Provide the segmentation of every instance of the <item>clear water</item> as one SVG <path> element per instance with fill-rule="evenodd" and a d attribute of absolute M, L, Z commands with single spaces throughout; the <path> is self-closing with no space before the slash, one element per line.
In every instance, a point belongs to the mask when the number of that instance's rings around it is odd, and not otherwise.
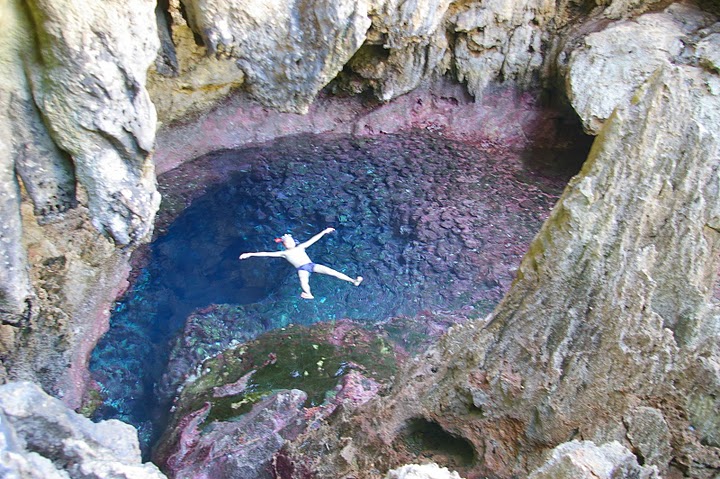
<path fill-rule="evenodd" d="M 571 175 L 576 171 L 585 152 L 507 152 L 451 141 L 424 131 L 370 138 L 300 136 L 283 139 L 266 146 L 211 154 L 159 178 L 164 197 L 157 225 L 158 237 L 149 247 L 136 253 L 137 267 L 132 287 L 117 303 L 111 318 L 111 329 L 93 352 L 90 367 L 104 400 L 96 419 L 117 418 L 139 427 L 143 446 L 148 447 L 176 388 L 203 358 L 276 327 L 345 318 L 368 322 L 384 321 L 399 315 L 413 316 L 424 311 L 454 312 L 459 317 L 478 317 L 489 313 L 509 287 L 522 255 Z M 278 250 L 273 239 L 288 231 L 301 241 L 329 226 L 337 229 L 307 250 L 313 260 L 353 276 L 366 277 L 360 288 L 324 275 L 311 275 L 314 301 L 302 300 L 295 270 L 282 259 L 260 258 L 238 261 L 240 252 Z"/>

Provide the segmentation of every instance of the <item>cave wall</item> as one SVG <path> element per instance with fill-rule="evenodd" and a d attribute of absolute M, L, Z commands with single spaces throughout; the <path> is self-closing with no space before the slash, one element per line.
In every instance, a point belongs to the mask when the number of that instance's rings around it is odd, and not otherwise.
<path fill-rule="evenodd" d="M 550 411 L 566 392 L 553 389 L 567 351 L 587 352 L 583 366 L 606 344 L 634 356 L 653 345 L 663 356 L 649 378 L 683 378 L 684 365 L 696 362 L 712 370 L 716 345 L 699 341 L 712 326 L 708 292 L 717 272 L 716 212 L 708 198 L 717 191 L 715 136 L 701 136 L 718 128 L 712 106 L 698 110 L 681 106 L 704 90 L 702 101 L 711 106 L 716 93 L 717 48 L 715 16 L 680 5 L 661 13 L 667 2 L 631 0 L 606 2 L 490 1 L 354 1 L 314 3 L 214 1 L 154 2 L 11 0 L 1 5 L 0 94 L 8 108 L 0 112 L 0 140 L 3 144 L 0 294 L 0 379 L 33 379 L 74 407 L 79 404 L 87 355 L 106 326 L 109 306 L 123 284 L 129 252 L 150 236 L 159 200 L 155 185 L 153 149 L 162 144 L 159 163 L 165 170 L 206 151 L 304 131 L 382 132 L 378 125 L 389 111 L 393 128 L 415 126 L 457 127 L 465 116 L 476 119 L 464 134 L 486 139 L 513 125 L 517 142 L 556 138 L 564 123 L 556 121 L 553 133 L 538 133 L 532 127 L 559 117 L 546 114 L 546 92 L 557 94 L 554 106 L 573 105 L 588 132 L 601 135 L 589 164 L 531 250 L 515 287 L 489 325 L 465 344 L 451 334 L 438 354 L 448 373 L 443 392 L 430 395 L 418 414 L 434 417 L 453 409 L 459 418 L 484 400 L 480 388 L 466 385 L 481 364 L 489 382 L 504 391 L 516 373 L 499 366 L 506 352 L 525 362 L 540 383 L 512 413 L 483 405 L 526 430 L 507 436 L 549 445 L 574 428 L 545 420 L 529 426 L 527 411 Z M 632 303 L 634 324 L 652 323 L 651 338 L 639 338 L 630 346 L 616 340 L 631 329 L 618 325 L 600 338 L 587 323 L 587 317 L 606 322 L 630 313 L 607 309 L 591 315 L 588 297 L 608 299 L 636 292 L 644 284 L 651 298 Z M 673 182 L 692 175 L 695 198 L 667 186 L 654 215 L 644 216 L 629 193 L 644 181 L 654 184 L 664 167 Z M 621 262 L 631 256 L 630 237 L 647 229 L 670 236 L 648 253 L 666 262 Z M 511 331 L 535 324 L 529 298 L 544 307 L 546 319 L 523 354 L 503 349 L 514 341 Z M 650 141 L 641 128 L 654 129 L 661 138 L 681 132 L 704 139 L 694 154 L 672 142 Z M 553 255 L 571 256 L 586 253 L 585 270 L 573 265 L 538 274 Z M 688 411 L 711 407 L 716 384 L 711 382 L 683 408 Z M 711 417 L 693 421 L 711 448 L 718 431 Z M 619 228 L 612 213 L 627 204 L 627 230 Z M 684 204 L 692 204 L 693 221 L 673 223 Z M 630 413 L 627 396 L 613 408 L 615 420 Z M 556 286 L 577 277 L 587 294 Z M 611 159 L 634 173 L 609 177 Z M 601 277 L 630 265 L 610 288 Z M 588 438 L 616 437 L 617 431 L 583 431 Z M 408 122 L 403 119 L 421 103 L 433 105 Z M 613 50 L 614 38 L 631 43 L 635 51 Z M 664 129 L 660 112 L 677 122 L 675 130 Z M 590 249 L 585 242 L 594 227 L 602 231 Z M 615 203 L 595 193 L 618 190 Z M 672 222 L 672 235 L 656 225 Z M 656 169 L 658 174 L 647 180 L 640 173 Z M 589 411 L 579 408 L 568 425 Z M 451 102 L 438 101 L 452 87 Z M 612 375 L 611 369 L 599 370 L 595 376 Z M 190 148 L 202 136 L 203 148 Z M 656 121 L 646 124 L 643 110 Z M 520 111 L 511 118 L 499 112 Z"/>

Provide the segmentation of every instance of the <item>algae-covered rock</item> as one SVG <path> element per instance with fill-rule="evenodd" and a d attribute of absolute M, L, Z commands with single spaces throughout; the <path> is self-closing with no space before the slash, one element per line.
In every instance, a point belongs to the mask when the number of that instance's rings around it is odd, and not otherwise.
<path fill-rule="evenodd" d="M 394 374 L 402 355 L 383 333 L 374 333 L 348 321 L 333 324 L 325 323 L 310 327 L 292 326 L 268 333 L 255 340 L 227 350 L 203 363 L 183 387 L 173 406 L 171 422 L 154 454 L 156 460 L 175 476 L 189 474 L 193 471 L 214 471 L 219 477 L 256 479 L 270 476 L 270 460 L 285 442 L 294 438 L 308 427 L 314 427 L 341 405 L 346 409 L 351 409 L 373 398 Z"/>

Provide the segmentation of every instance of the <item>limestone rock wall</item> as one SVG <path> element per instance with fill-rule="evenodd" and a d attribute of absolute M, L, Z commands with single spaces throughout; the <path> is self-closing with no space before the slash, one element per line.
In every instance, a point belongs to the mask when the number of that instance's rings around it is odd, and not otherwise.
<path fill-rule="evenodd" d="M 667 65 L 654 72 L 627 102 L 621 103 L 607 119 L 580 174 L 573 179 L 526 254 L 510 292 L 489 318 L 455 328 L 402 378 L 394 395 L 364 412 L 340 418 L 331 430 L 312 432 L 288 449 L 298 465 L 296 478 L 309 471 L 377 478 L 370 470 L 413 460 L 406 429 L 418 419 L 436 424 L 451 438 L 461 438 L 475 453 L 458 472 L 476 476 L 523 477 L 542 464 L 545 452 L 573 438 L 601 444 L 617 440 L 662 474 L 710 479 L 720 471 L 717 412 L 720 389 L 718 328 L 720 311 L 712 299 L 720 263 L 720 206 L 716 200 L 720 191 L 720 93 L 718 73 L 694 65 Z M 323 457 L 323 464 L 310 460 L 318 441 L 328 441 L 340 453 Z M 330 439 L 337 429 L 345 431 L 342 440 Z"/>
<path fill-rule="evenodd" d="M 0 386 L 0 467 L 4 478 L 46 479 L 93 478 L 136 479 L 162 479 L 166 477 L 153 464 L 141 462 L 140 450 L 135 430 L 130 426 L 119 421 L 113 420 L 96 423 L 68 409 L 61 401 L 46 394 L 37 385 L 26 382 L 15 382 Z"/>
<path fill-rule="evenodd" d="M 717 155 L 718 33 L 715 18 L 678 5 L 661 12 L 664 2 L 650 0 L 578 1 L 343 0 L 339 2 L 195 1 L 149 1 L 9 0 L 0 5 L 0 98 L 7 108 L 0 111 L 0 316 L 0 379 L 23 377 L 37 381 L 72 405 L 78 405 L 87 355 L 106 326 L 108 307 L 123 284 L 129 250 L 148 238 L 158 203 L 152 159 L 157 123 L 146 85 L 146 70 L 155 61 L 152 90 L 166 128 L 199 114 L 213 118 L 209 109 L 233 90 L 245 89 L 263 108 L 305 113 L 319 93 L 362 94 L 370 91 L 378 101 L 391 102 L 434 77 L 445 75 L 464 83 L 477 101 L 489 97 L 498 84 L 534 93 L 558 80 L 588 131 L 600 134 L 590 162 L 570 190 L 526 258 L 514 289 L 488 324 L 473 324 L 450 335 L 412 379 L 419 389 L 401 392 L 385 410 L 389 424 L 370 436 L 392 442 L 404 420 L 415 414 L 438 422 L 472 444 L 481 459 L 477 467 L 503 474 L 525 473 L 539 462 L 538 452 L 575 437 L 600 441 L 619 440 L 662 469 L 672 460 L 695 478 L 718 468 L 716 312 L 709 301 L 718 268 Z M 368 461 L 359 452 L 354 465 L 344 463 L 356 453 L 341 444 L 345 459 L 327 463 L 341 470 Z M 403 404 L 402 414 L 391 415 L 392 405 Z"/>
<path fill-rule="evenodd" d="M 681 59 L 683 55 L 692 57 L 695 44 L 706 45 L 709 40 L 703 40 L 710 32 L 703 30 L 712 26 L 715 20 L 714 16 L 681 4 L 676 4 L 661 12 L 642 15 L 636 19 L 616 22 L 604 29 L 585 36 L 580 45 L 569 54 L 566 79 L 566 90 L 570 101 L 583 122 L 586 131 L 594 135 L 598 134 L 604 121 L 609 117 L 617 105 L 626 103 L 638 88 L 658 69 Z"/>
<path fill-rule="evenodd" d="M 153 2 L 141 0 L 129 2 L 23 2 L 11 0 L 2 4 L 0 43 L 0 96 L 6 106 L 0 113 L 2 217 L 0 236 L 0 338 L 1 378 L 23 378 L 39 381 L 56 394 L 65 395 L 72 404 L 79 404 L 80 377 L 86 357 L 107 323 L 107 311 L 127 272 L 127 253 L 119 249 L 148 238 L 159 202 L 151 156 L 156 130 L 155 112 L 145 87 L 147 69 L 156 57 L 158 44 Z M 57 385 L 63 376 L 66 387 Z"/>

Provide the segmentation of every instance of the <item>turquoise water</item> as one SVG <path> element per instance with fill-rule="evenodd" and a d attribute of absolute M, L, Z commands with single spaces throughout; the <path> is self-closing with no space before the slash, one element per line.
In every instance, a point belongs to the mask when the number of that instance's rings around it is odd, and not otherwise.
<path fill-rule="evenodd" d="M 463 318 L 485 316 L 503 296 L 529 243 L 584 155 L 561 152 L 507 152 L 451 141 L 423 131 L 372 138 L 298 136 L 286 138 L 264 147 L 218 152 L 176 169 L 159 179 L 164 198 L 158 222 L 158 236 L 149 247 L 136 253 L 132 287 L 117 303 L 111 318 L 111 328 L 92 354 L 90 368 L 104 399 L 95 418 L 117 418 L 138 426 L 145 449 L 150 444 L 176 388 L 203 358 L 262 333 L 282 326 L 348 318 L 370 323 L 432 311 L 445 311 Z M 311 279 L 315 301 L 302 300 L 295 270 L 282 259 L 258 258 L 238 261 L 241 252 L 278 250 L 274 238 L 289 232 L 302 242 L 328 226 L 337 229 L 307 250 L 313 260 L 353 276 L 361 275 L 366 279 L 360 287 L 315 273 Z"/>

